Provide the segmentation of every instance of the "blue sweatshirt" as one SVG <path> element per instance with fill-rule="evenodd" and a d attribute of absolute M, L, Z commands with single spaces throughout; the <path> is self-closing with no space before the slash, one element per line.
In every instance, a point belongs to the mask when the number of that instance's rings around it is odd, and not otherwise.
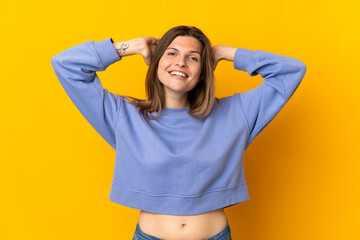
<path fill-rule="evenodd" d="M 244 151 L 279 112 L 297 89 L 306 72 L 306 67 L 300 60 L 259 50 L 252 50 L 237 48 L 234 59 L 234 68 L 246 72 L 251 76 L 261 75 L 264 79 L 264 83 L 249 91 L 236 93 L 231 96 L 220 98 L 218 104 L 215 103 L 210 114 L 204 119 L 195 119 L 188 114 L 189 107 L 175 109 L 164 107 L 159 118 L 152 120 L 141 119 L 135 106 L 122 99 L 119 95 L 110 92 L 103 88 L 96 72 L 103 71 L 110 65 L 121 60 L 113 46 L 113 38 L 109 38 L 97 42 L 88 41 L 65 50 L 52 58 L 51 63 L 62 86 L 77 108 L 102 137 L 116 150 L 114 173 L 110 195 L 110 200 L 125 206 L 154 213 L 176 215 L 195 215 L 230 206 L 249 199 L 244 172 Z"/>

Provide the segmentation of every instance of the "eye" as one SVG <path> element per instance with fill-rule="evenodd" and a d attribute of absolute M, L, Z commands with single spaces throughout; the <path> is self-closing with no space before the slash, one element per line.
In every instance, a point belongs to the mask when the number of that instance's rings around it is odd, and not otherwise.
<path fill-rule="evenodd" d="M 176 54 L 173 52 L 168 52 L 167 56 L 168 55 L 172 56 Z"/>
<path fill-rule="evenodd" d="M 190 59 L 194 61 L 198 61 L 199 60 L 195 57 L 190 57 Z"/>

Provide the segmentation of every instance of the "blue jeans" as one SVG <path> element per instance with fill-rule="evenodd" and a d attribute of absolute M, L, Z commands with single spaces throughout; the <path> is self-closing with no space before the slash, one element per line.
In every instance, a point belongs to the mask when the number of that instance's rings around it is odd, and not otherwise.
<path fill-rule="evenodd" d="M 203 240 L 232 240 L 230 229 L 228 222 L 227 222 L 226 226 L 218 233 L 209 238 Z M 140 228 L 138 222 L 136 228 L 134 235 L 133 240 L 161 240 L 161 239 L 147 234 L 143 232 L 142 231 Z"/>

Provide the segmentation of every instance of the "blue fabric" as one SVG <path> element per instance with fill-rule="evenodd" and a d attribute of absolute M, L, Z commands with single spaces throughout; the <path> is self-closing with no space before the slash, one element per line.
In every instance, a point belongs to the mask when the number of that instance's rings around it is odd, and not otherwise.
<path fill-rule="evenodd" d="M 232 240 L 230 228 L 228 222 L 227 222 L 226 226 L 218 233 L 211 237 L 204 240 Z M 159 240 L 160 238 L 155 237 L 145 233 L 140 229 L 139 224 L 137 224 L 133 239 L 134 240 Z"/>
<path fill-rule="evenodd" d="M 300 60 L 259 50 L 252 50 L 237 48 L 234 59 L 234 69 L 245 71 L 251 76 L 262 75 L 264 83 L 248 91 L 235 93 L 231 96 L 220 98 L 206 118 L 200 119 L 193 118 L 187 113 L 190 108 L 163 108 L 160 117 L 154 120 L 141 119 L 137 108 L 118 95 L 103 88 L 96 71 L 102 71 L 121 59 L 114 48 L 112 37 L 98 42 L 88 41 L 72 47 L 54 56 L 51 60 L 55 72 L 62 86 L 75 105 L 91 125 L 116 152 L 114 171 L 110 196 L 111 201 L 133 208 L 161 214 L 180 215 L 195 215 L 230 206 L 249 199 L 248 191 L 244 173 L 244 152 L 254 140 L 283 108 L 298 87 L 306 72 L 306 67 Z M 112 80 L 132 82 L 137 80 L 120 78 Z"/>

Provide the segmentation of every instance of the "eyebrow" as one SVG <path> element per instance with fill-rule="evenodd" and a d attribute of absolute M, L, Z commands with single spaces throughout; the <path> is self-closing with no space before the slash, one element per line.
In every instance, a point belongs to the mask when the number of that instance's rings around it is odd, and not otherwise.
<path fill-rule="evenodd" d="M 201 57 L 201 54 L 197 51 L 190 51 L 190 53 L 198 53 Z M 165 50 L 172 49 L 178 51 L 180 51 L 178 49 L 174 48 L 168 48 Z"/>

